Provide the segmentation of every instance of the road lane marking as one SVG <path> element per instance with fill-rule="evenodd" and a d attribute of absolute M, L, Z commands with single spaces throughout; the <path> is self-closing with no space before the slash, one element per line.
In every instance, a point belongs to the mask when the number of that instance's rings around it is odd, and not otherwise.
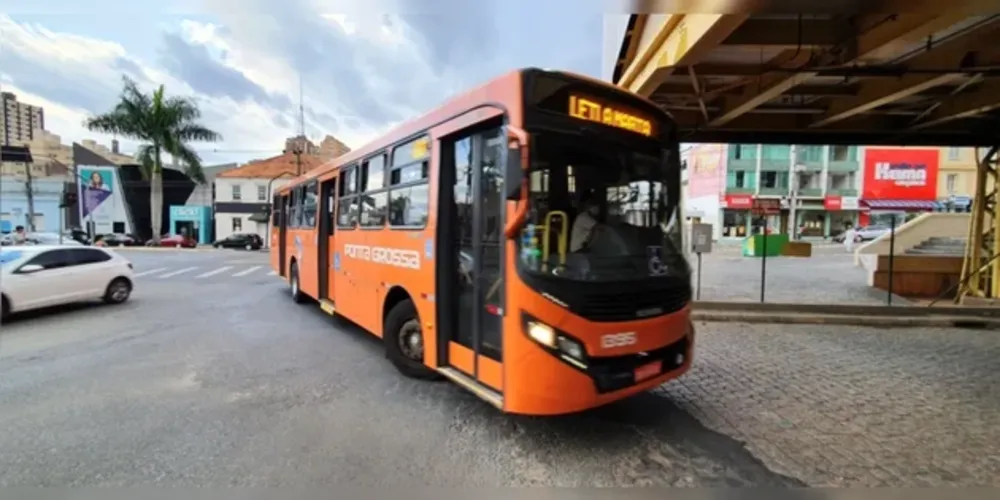
<path fill-rule="evenodd" d="M 248 269 L 232 275 L 234 277 L 242 277 L 252 273 L 258 269 L 262 267 L 263 266 L 253 266 Z"/>
<path fill-rule="evenodd" d="M 226 271 L 232 268 L 232 266 L 223 266 L 223 267 L 207 272 L 201 274 L 196 276 L 195 278 L 204 278 L 212 276 Z"/>
<path fill-rule="evenodd" d="M 164 279 L 168 278 L 182 274 L 198 269 L 198 267 L 189 267 L 185 268 L 158 276 L 160 279 Z"/>
<path fill-rule="evenodd" d="M 167 270 L 169 268 L 155 268 L 150 270 L 149 270 L 138 273 L 134 273 L 136 277 L 140 277 L 160 272 Z"/>
<path fill-rule="evenodd" d="M 273 276 L 277 275 L 277 272 L 273 270 L 268 273 L 268 276 Z"/>

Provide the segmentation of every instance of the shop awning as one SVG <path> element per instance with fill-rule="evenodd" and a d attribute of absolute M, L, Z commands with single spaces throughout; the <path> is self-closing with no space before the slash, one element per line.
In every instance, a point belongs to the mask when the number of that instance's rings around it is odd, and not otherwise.
<path fill-rule="evenodd" d="M 254 222 L 262 222 L 260 223 L 268 222 L 269 218 L 267 214 L 256 213 L 249 216 L 247 220 Z"/>
<path fill-rule="evenodd" d="M 907 210 L 916 211 L 921 210 L 934 211 L 937 205 L 936 201 L 920 200 L 861 200 L 862 204 L 873 210 Z"/>

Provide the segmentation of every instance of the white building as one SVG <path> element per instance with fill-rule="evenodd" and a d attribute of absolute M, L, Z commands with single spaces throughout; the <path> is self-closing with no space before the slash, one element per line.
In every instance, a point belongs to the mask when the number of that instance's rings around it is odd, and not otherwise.
<path fill-rule="evenodd" d="M 292 180 L 300 170 L 296 156 L 291 153 L 253 162 L 217 174 L 214 181 L 215 195 L 214 207 L 215 223 L 215 239 L 221 239 L 235 233 L 257 233 L 264 241 L 268 240 L 269 209 L 273 195 L 279 188 Z M 301 155 L 301 172 L 304 173 L 319 165 L 321 161 L 318 157 L 310 155 Z"/>

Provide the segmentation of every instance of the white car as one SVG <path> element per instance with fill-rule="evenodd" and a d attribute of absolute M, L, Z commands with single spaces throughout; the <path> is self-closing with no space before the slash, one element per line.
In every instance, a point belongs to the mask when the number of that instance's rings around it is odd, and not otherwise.
<path fill-rule="evenodd" d="M 20 245 L 0 248 L 0 312 L 5 318 L 9 313 L 97 299 L 114 304 L 127 301 L 133 289 L 134 277 L 133 266 L 127 259 L 112 251 L 98 247 L 46 245 Z"/>

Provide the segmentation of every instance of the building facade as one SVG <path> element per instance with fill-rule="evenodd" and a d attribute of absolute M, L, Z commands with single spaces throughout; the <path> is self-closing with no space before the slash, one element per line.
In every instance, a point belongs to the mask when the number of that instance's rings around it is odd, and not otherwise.
<path fill-rule="evenodd" d="M 31 183 L 32 199 L 30 204 L 28 198 L 28 184 L 25 177 L 3 176 L 0 180 L 0 232 L 9 232 L 18 226 L 23 226 L 30 229 L 33 223 L 35 232 L 58 232 L 65 228 L 61 204 L 65 183 L 61 178 L 42 178 L 32 179 Z M 29 220 L 28 213 L 33 213 L 33 217 Z M 29 211 L 29 205 L 34 209 Z"/>
<path fill-rule="evenodd" d="M 742 238 L 767 226 L 769 232 L 794 232 L 803 237 L 827 238 L 836 235 L 848 224 L 856 224 L 859 218 L 859 197 L 861 174 L 859 148 L 852 146 L 791 146 L 746 144 L 720 145 L 704 144 L 689 148 L 684 159 L 689 172 L 685 206 L 687 214 L 700 214 L 701 222 L 712 223 L 716 238 Z M 752 215 L 754 199 L 772 199 L 780 202 L 781 212 L 763 219 Z"/>
<path fill-rule="evenodd" d="M 0 125 L 2 132 L 0 139 L 4 145 L 19 145 L 33 140 L 38 130 L 44 129 L 44 111 L 42 107 L 19 102 L 15 94 L 3 91 L 0 95 Z"/>
<path fill-rule="evenodd" d="M 186 205 L 180 206 L 175 205 L 169 207 L 169 227 L 164 229 L 170 234 L 191 236 L 200 244 L 208 244 L 213 242 L 213 220 L 211 206 Z"/>

